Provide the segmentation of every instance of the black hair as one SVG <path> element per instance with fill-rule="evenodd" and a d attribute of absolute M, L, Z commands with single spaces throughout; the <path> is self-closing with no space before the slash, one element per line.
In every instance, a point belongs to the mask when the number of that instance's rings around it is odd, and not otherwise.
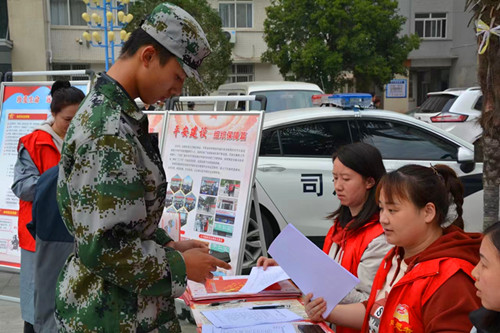
<path fill-rule="evenodd" d="M 85 94 L 79 89 L 75 87 L 71 86 L 70 82 L 66 80 L 58 80 L 53 83 L 50 93 L 52 99 L 50 107 L 51 111 L 54 115 L 60 112 L 64 108 L 70 105 L 79 104 L 85 98 Z"/>
<path fill-rule="evenodd" d="M 491 225 L 484 230 L 484 236 L 489 236 L 493 244 L 496 248 L 500 256 L 500 221 L 497 221 L 497 222 Z"/>
<path fill-rule="evenodd" d="M 361 210 L 357 216 L 353 217 L 348 207 L 341 205 L 338 209 L 327 216 L 328 219 L 337 220 L 343 228 L 354 218 L 354 222 L 349 225 L 348 229 L 353 230 L 365 225 L 379 209 L 378 204 L 375 200 L 375 193 L 378 182 L 386 172 L 380 151 L 376 148 L 368 144 L 361 142 L 341 146 L 332 156 L 332 161 L 338 158 L 342 164 L 359 174 L 366 179 L 370 177 L 374 179 L 375 184 L 368 192 L 368 197 Z"/>
<path fill-rule="evenodd" d="M 120 58 L 125 59 L 130 57 L 134 55 L 138 51 L 140 47 L 150 45 L 158 52 L 160 65 L 164 66 L 173 54 L 167 50 L 167 49 L 141 28 L 139 27 L 132 32 L 130 37 L 124 44 L 121 50 L 120 54 Z"/>
<path fill-rule="evenodd" d="M 452 197 L 456 207 L 457 218 L 453 222 L 453 224 L 463 229 L 464 225 L 462 215 L 463 211 L 462 207 L 464 198 L 464 187 L 454 170 L 447 166 L 439 164 L 431 167 L 427 167 L 419 165 L 407 165 L 389 173 L 382 178 L 377 188 L 376 198 L 378 202 L 381 190 L 383 190 L 386 199 L 392 202 L 394 197 L 408 200 L 420 209 L 425 207 L 427 203 L 433 203 L 436 210 L 436 222 L 440 225 L 446 224 L 445 223 Z"/>

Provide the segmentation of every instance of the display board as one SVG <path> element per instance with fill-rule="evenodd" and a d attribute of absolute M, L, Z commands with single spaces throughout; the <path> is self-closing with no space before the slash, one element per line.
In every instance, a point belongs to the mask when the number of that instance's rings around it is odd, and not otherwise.
<path fill-rule="evenodd" d="M 163 135 L 166 119 L 167 111 L 141 111 L 148 116 L 148 129 L 149 133 L 155 133 L 158 135 L 159 145 L 159 149 L 162 150 Z"/>
<path fill-rule="evenodd" d="M 220 274 L 234 275 L 240 273 L 245 243 L 245 239 L 250 208 L 252 186 L 254 179 L 263 121 L 263 111 L 251 112 L 176 112 L 172 111 L 168 113 L 162 152 L 162 157 L 169 184 L 166 196 L 165 212 L 179 212 L 181 219 L 181 239 L 195 239 L 207 242 L 212 251 L 226 252 L 230 253 L 232 269 Z"/>
<path fill-rule="evenodd" d="M 17 158 L 17 149 L 19 138 L 31 132 L 50 117 L 50 104 L 51 100 L 50 91 L 53 81 L 51 82 L 1 82 L 0 99 L 0 216 L 0 266 L 15 267 L 20 267 L 20 254 L 18 234 L 18 218 L 19 200 L 10 189 L 13 182 L 14 168 Z M 89 81 L 75 81 L 70 83 L 87 94 L 89 87 Z"/>

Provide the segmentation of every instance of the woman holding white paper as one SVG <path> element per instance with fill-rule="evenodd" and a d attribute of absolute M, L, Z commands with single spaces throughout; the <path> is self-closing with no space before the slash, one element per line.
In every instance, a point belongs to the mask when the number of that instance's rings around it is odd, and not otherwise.
<path fill-rule="evenodd" d="M 373 146 L 361 142 L 343 146 L 332 156 L 333 166 L 332 170 L 335 192 L 341 204 L 339 208 L 327 217 L 334 221 L 324 241 L 323 251 L 360 279 L 360 283 L 343 299 L 341 303 L 358 303 L 368 299 L 374 278 L 380 263 L 392 246 L 387 243 L 383 234 L 383 229 L 379 222 L 379 209 L 375 199 L 375 192 L 378 182 L 385 173 L 385 169 L 380 152 Z M 256 265 L 265 267 L 278 264 L 272 259 L 260 257 Z M 336 333 L 351 333 L 359 331 L 337 326 Z"/>
<path fill-rule="evenodd" d="M 478 260 L 478 253 L 481 235 L 465 233 L 461 228 L 463 224 L 462 216 L 463 187 L 453 170 L 444 165 L 438 165 L 430 168 L 417 165 L 407 165 L 384 176 L 378 185 L 376 197 L 380 207 L 380 221 L 388 242 L 396 246 L 387 255 L 382 262 L 375 278 L 368 302 L 353 304 L 339 304 L 327 315 L 326 320 L 338 324 L 359 329 L 364 332 L 469 332 L 472 326 L 467 315 L 480 304 L 476 296 L 471 273 Z M 321 320 L 327 304 L 321 297 L 311 301 L 313 295 L 308 294 L 305 299 L 306 311 L 311 320 Z M 443 227 L 452 198 L 456 206 L 457 217 L 451 226 Z"/>

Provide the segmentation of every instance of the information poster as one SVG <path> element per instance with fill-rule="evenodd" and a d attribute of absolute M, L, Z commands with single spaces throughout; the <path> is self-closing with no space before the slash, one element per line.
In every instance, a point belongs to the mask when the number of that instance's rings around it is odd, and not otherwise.
<path fill-rule="evenodd" d="M 31 132 L 50 117 L 50 105 L 51 101 L 50 90 L 52 82 L 22 82 L 5 82 L 1 84 L 0 101 L 0 187 L 0 266 L 20 267 L 20 252 L 18 234 L 18 218 L 19 200 L 11 190 L 14 174 L 14 168 L 17 158 L 17 149 L 19 138 Z M 88 90 L 89 81 L 80 81 L 71 83 L 86 94 Z"/>
<path fill-rule="evenodd" d="M 407 96 L 407 80 L 405 79 L 392 79 L 386 86 L 386 98 L 406 98 Z"/>
<path fill-rule="evenodd" d="M 230 254 L 232 270 L 220 274 L 234 275 L 240 273 L 242 253 L 245 245 L 248 215 L 250 211 L 251 191 L 254 178 L 263 119 L 263 112 L 238 112 L 234 113 L 209 111 L 211 112 L 169 112 L 167 120 L 162 156 L 169 184 L 166 196 L 165 211 L 180 213 L 181 225 L 181 239 L 196 239 L 207 242 L 212 251 L 226 252 Z"/>

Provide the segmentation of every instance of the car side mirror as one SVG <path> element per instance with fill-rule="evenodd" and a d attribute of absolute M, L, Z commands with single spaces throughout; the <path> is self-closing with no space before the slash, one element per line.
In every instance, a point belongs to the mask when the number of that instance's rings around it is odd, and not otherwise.
<path fill-rule="evenodd" d="M 457 162 L 460 163 L 465 163 L 474 162 L 474 151 L 464 147 L 459 147 L 457 156 L 458 154 Z"/>
<path fill-rule="evenodd" d="M 474 151 L 464 147 L 459 147 L 458 150 L 458 154 L 457 161 L 460 165 L 460 168 L 463 172 L 468 173 L 474 170 L 475 166 L 474 157 Z"/>

